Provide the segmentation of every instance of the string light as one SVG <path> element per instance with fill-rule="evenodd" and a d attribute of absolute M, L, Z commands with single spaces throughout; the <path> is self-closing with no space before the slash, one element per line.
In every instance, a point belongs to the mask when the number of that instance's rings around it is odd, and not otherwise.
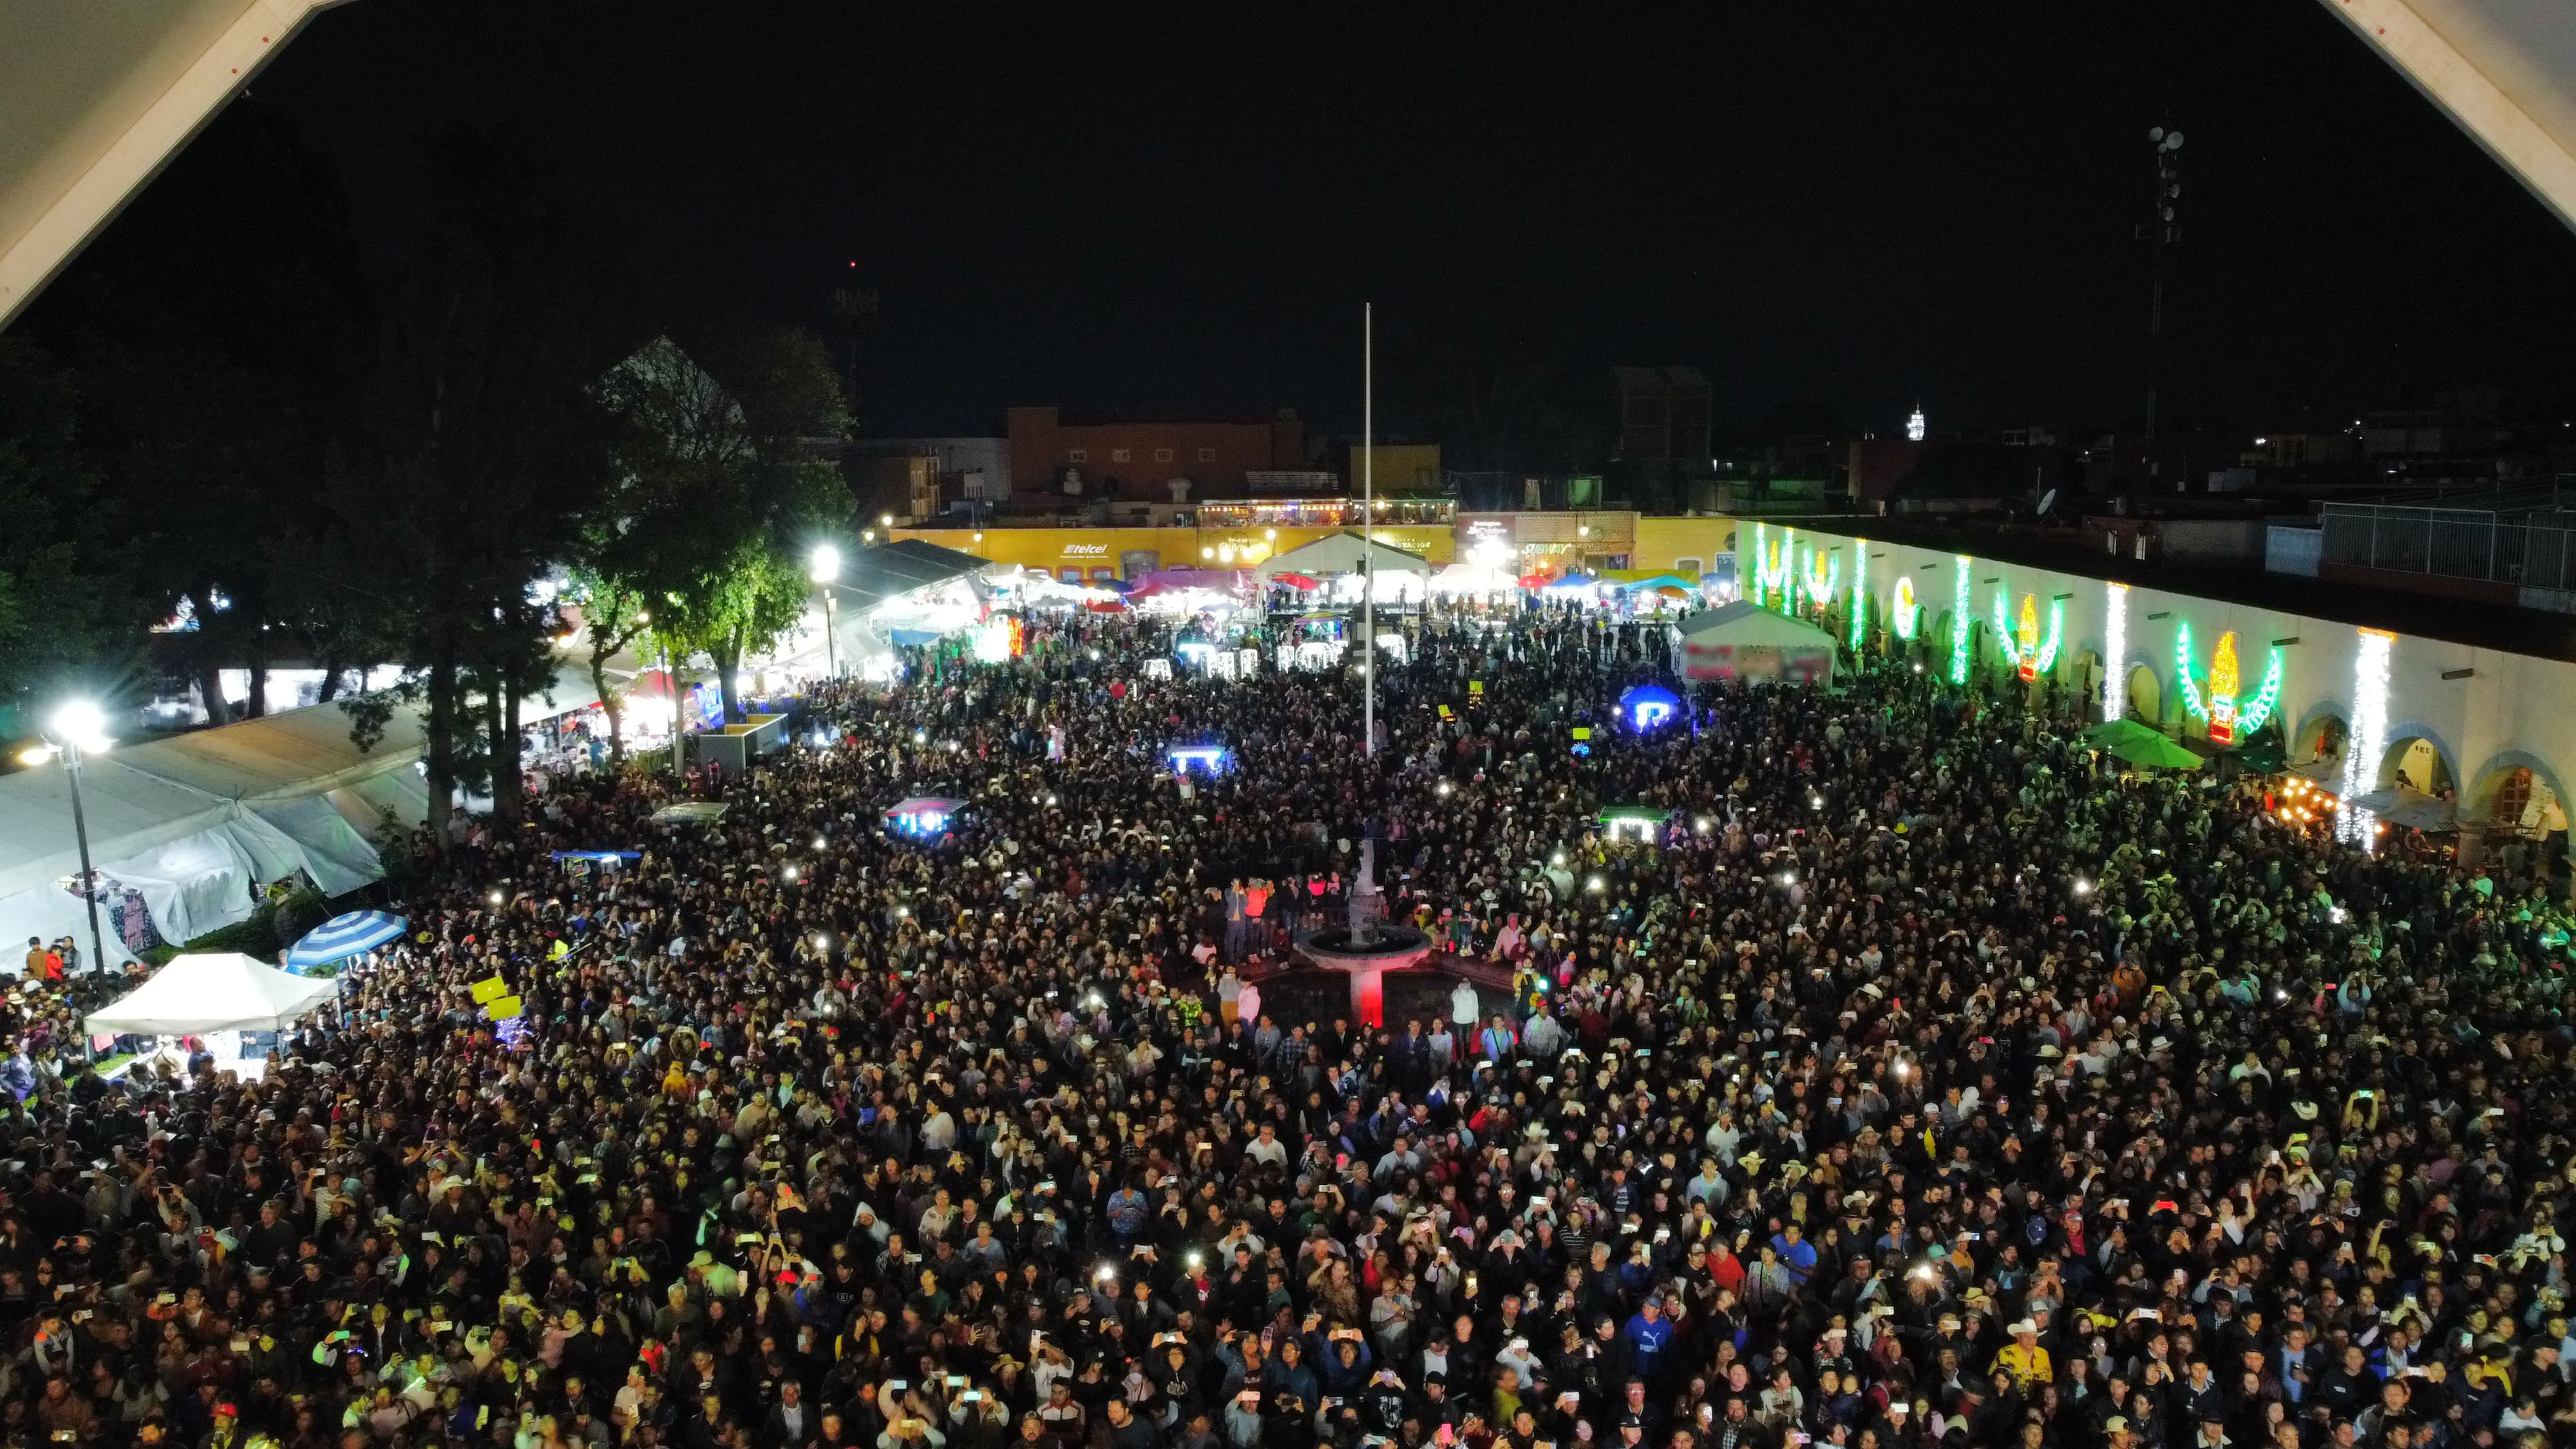
<path fill-rule="evenodd" d="M 2360 629 L 2355 659 L 2354 706 L 2347 742 L 2342 795 L 2347 804 L 2338 818 L 2338 834 L 2367 852 L 2373 850 L 2380 827 L 2371 812 L 2352 807 L 2348 802 L 2376 785 L 2377 764 L 2385 746 L 2391 656 L 2395 635 L 2381 630 Z"/>
<path fill-rule="evenodd" d="M 2270 650 L 2265 676 L 2253 699 L 2240 708 L 2241 666 L 2233 630 L 2221 634 L 2214 650 L 2205 686 L 2194 677 L 2194 653 L 2187 620 L 2176 628 L 2176 669 L 2186 706 L 2194 718 L 2208 721 L 2210 741 L 2225 746 L 2261 728 L 2269 719 L 2280 696 L 2285 668 L 2284 653 L 2277 645 Z"/>
<path fill-rule="evenodd" d="M 1958 555 L 1955 559 L 1951 652 L 1949 679 L 1955 685 L 1964 685 L 1969 677 L 1970 647 L 1973 625 L 1970 578 L 1972 561 L 1967 555 Z"/>
<path fill-rule="evenodd" d="M 2101 711 L 2105 723 L 2120 719 L 2124 714 L 2125 694 L 2126 615 L 2129 589 L 2124 583 L 2106 582 L 2105 613 L 2105 671 L 2102 687 Z"/>
<path fill-rule="evenodd" d="M 1795 535 L 1794 528 L 1784 530 L 1783 540 L 1776 545 L 1770 542 L 1766 524 L 1755 524 L 1755 568 L 1753 578 L 1753 602 L 1760 606 L 1777 608 L 1789 603 L 1788 594 L 1792 584 Z"/>
<path fill-rule="evenodd" d="M 1849 646 L 1856 653 L 1863 647 L 1870 596 L 1867 585 L 1868 540 L 1855 538 L 1852 548 L 1854 563 L 1853 591 L 1851 597 L 1849 627 Z"/>
<path fill-rule="evenodd" d="M 1819 609 L 1830 604 L 1839 592 L 1841 575 L 1841 561 L 1837 551 L 1830 548 L 1817 548 L 1808 550 L 1802 572 L 1807 599 Z"/>
<path fill-rule="evenodd" d="M 2051 602 L 2049 631 L 2044 641 L 2039 634 L 2036 595 L 2024 594 L 2017 626 L 2008 622 L 2008 590 L 1998 589 L 1994 602 L 1994 625 L 1999 644 L 2008 662 L 2014 666 L 2020 679 L 2027 682 L 2053 667 L 2063 636 L 2063 601 Z"/>

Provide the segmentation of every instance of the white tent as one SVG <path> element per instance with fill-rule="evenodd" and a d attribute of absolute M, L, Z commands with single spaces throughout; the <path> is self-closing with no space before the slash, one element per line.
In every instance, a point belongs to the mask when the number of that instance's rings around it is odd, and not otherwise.
<path fill-rule="evenodd" d="M 1279 575 L 1292 573 L 1317 578 L 1359 572 L 1372 553 L 1372 543 L 1357 532 L 1345 530 L 1265 559 L 1256 570 L 1263 585 Z M 1380 574 L 1403 573 L 1428 577 L 1434 568 L 1426 559 L 1381 541 L 1373 544 L 1373 568 Z"/>
<path fill-rule="evenodd" d="M 1736 679 L 1831 683 L 1835 656 L 1835 641 L 1825 630 L 1742 600 L 1686 616 L 1674 626 L 1683 677 L 1694 680 Z"/>
<path fill-rule="evenodd" d="M 1518 579 L 1507 570 L 1494 564 L 1470 561 L 1453 564 L 1437 571 L 1429 580 L 1428 589 L 1432 595 L 1444 597 L 1487 596 L 1516 597 L 1520 591 Z"/>
<path fill-rule="evenodd" d="M 336 702 L 118 747 L 88 760 L 81 783 L 91 860 L 98 872 L 140 895 L 153 928 L 165 942 L 183 943 L 250 917 L 261 886 L 303 870 L 326 895 L 343 895 L 385 874 L 373 839 L 389 817 L 397 826 L 416 826 L 427 816 L 428 789 L 418 765 L 427 744 L 421 705 L 397 704 L 380 739 L 362 751 L 350 738 L 352 719 Z M 70 936 L 88 948 L 87 911 L 73 887 L 80 865 L 63 763 L 56 761 L 0 777 L 0 944 Z M 532 722 L 596 702 L 586 670 L 565 664 L 548 690 L 523 702 L 523 719 Z M 133 958 L 102 906 L 102 946 L 112 966 Z M 21 953 L 0 951 L 0 971 L 16 972 Z"/>
<path fill-rule="evenodd" d="M 295 976 L 237 952 L 178 955 L 142 986 L 87 1019 L 86 1028 L 93 1035 L 122 1034 L 195 1035 L 236 1030 L 283 1030 L 336 997 L 336 981 Z"/>

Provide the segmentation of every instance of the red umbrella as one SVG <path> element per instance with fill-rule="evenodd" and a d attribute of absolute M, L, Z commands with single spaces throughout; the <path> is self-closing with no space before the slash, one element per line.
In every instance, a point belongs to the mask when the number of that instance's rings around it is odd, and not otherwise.
<path fill-rule="evenodd" d="M 1551 581 L 1547 575 L 1534 573 L 1520 577 L 1518 581 L 1520 587 L 1528 589 L 1539 589 L 1548 586 Z"/>
<path fill-rule="evenodd" d="M 1113 614 L 1127 611 L 1127 606 L 1123 601 L 1111 599 L 1087 601 L 1084 606 L 1088 611 L 1103 614 Z"/>
<path fill-rule="evenodd" d="M 1294 573 L 1274 575 L 1274 582 L 1288 585 L 1303 590 L 1312 590 L 1320 587 L 1319 581 L 1312 577 Z"/>

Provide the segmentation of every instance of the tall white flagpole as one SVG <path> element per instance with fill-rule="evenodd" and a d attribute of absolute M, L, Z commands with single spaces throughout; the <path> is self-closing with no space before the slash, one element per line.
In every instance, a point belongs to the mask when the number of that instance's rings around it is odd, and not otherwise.
<path fill-rule="evenodd" d="M 1374 603 L 1373 420 L 1373 304 L 1364 303 L 1363 347 L 1364 409 L 1363 442 L 1363 477 L 1364 595 L 1363 618 L 1364 703 L 1364 757 L 1373 759 L 1375 751 L 1374 718 L 1375 662 Z"/>

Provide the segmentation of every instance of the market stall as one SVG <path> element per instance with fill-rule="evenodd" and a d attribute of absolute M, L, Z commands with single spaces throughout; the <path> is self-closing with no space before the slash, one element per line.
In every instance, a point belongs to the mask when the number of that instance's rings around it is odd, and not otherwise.
<path fill-rule="evenodd" d="M 1683 677 L 1692 680 L 1736 679 L 1832 684 L 1836 645 L 1831 635 L 1816 626 L 1762 608 L 1745 600 L 1688 615 L 1672 626 Z"/>
<path fill-rule="evenodd" d="M 143 985 L 87 1018 L 85 1028 L 93 1035 L 201 1036 L 222 1031 L 282 1031 L 337 997 L 338 983 L 298 976 L 267 965 L 239 952 L 184 954 L 173 958 Z"/>

